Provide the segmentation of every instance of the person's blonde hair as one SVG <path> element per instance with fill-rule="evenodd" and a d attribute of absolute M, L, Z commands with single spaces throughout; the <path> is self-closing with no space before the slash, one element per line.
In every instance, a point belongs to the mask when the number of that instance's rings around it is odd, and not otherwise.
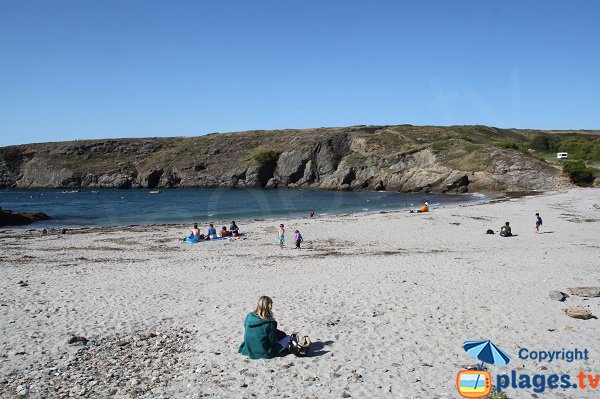
<path fill-rule="evenodd" d="M 265 320 L 273 316 L 272 309 L 272 303 L 273 303 L 271 298 L 267 296 L 261 296 L 259 299 L 258 304 L 255 311 L 256 315 L 262 319 Z"/>

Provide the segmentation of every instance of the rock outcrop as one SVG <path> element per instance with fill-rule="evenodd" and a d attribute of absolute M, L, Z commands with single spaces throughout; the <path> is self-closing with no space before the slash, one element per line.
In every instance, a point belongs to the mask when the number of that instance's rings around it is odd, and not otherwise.
<path fill-rule="evenodd" d="M 527 143 L 529 132 L 509 131 L 481 126 L 421 127 L 403 126 L 363 126 L 298 130 L 260 131 L 210 135 L 186 138 L 121 139 L 35 144 L 0 148 L 0 187 L 23 188 L 119 188 L 217 187 L 312 188 L 343 190 L 388 190 L 407 192 L 448 192 L 452 193 L 548 190 L 569 185 L 557 169 L 522 152 L 501 148 L 496 144 L 517 139 Z M 278 156 L 265 159 L 264 154 Z"/>
<path fill-rule="evenodd" d="M 49 220 L 51 217 L 46 214 L 41 212 L 36 212 L 18 213 L 6 210 L 0 210 L 0 227 L 8 226 L 12 226 L 25 225 L 30 224 L 36 221 Z"/>

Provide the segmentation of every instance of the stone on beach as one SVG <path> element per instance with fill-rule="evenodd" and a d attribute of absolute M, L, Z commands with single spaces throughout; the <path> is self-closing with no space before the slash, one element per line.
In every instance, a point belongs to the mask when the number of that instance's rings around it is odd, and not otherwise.
<path fill-rule="evenodd" d="M 600 287 L 571 287 L 573 288 L 568 288 L 568 291 L 573 295 L 579 296 L 582 297 L 600 297 Z"/>
<path fill-rule="evenodd" d="M 550 299 L 563 302 L 569 297 L 568 295 L 562 292 L 558 291 L 550 291 L 549 294 Z"/>
<path fill-rule="evenodd" d="M 580 306 L 569 306 L 571 307 L 564 308 L 563 311 L 570 317 L 578 319 L 587 320 L 593 318 L 594 318 L 592 312 Z"/>
<path fill-rule="evenodd" d="M 86 337 L 73 335 L 67 341 L 68 344 L 83 343 L 84 345 L 87 344 L 88 340 Z"/>

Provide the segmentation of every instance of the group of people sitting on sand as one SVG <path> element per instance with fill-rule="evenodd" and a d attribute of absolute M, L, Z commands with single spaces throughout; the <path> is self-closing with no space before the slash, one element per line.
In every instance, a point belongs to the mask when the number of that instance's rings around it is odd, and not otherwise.
<path fill-rule="evenodd" d="M 231 237 L 236 238 L 240 236 L 240 232 L 238 227 L 235 221 L 232 221 L 229 230 L 228 230 L 226 226 L 222 226 L 222 228 L 219 232 L 214 226 L 214 224 L 210 223 L 206 235 L 201 233 L 197 223 L 194 224 L 189 237 L 185 239 L 206 240 L 213 240 L 219 238 L 224 238 Z"/>

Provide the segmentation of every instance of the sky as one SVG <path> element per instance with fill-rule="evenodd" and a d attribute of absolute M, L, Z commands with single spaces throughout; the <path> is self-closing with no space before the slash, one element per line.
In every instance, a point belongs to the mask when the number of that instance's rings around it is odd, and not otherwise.
<path fill-rule="evenodd" d="M 365 1 L 197 0 L 193 1 L 107 0 L 0 0 L 0 146 L 26 143 L 114 137 L 188 136 L 242 130 L 397 124 L 430 125 L 480 124 L 510 128 L 565 129 L 600 129 L 600 1 L 481 1 L 477 0 Z"/>

